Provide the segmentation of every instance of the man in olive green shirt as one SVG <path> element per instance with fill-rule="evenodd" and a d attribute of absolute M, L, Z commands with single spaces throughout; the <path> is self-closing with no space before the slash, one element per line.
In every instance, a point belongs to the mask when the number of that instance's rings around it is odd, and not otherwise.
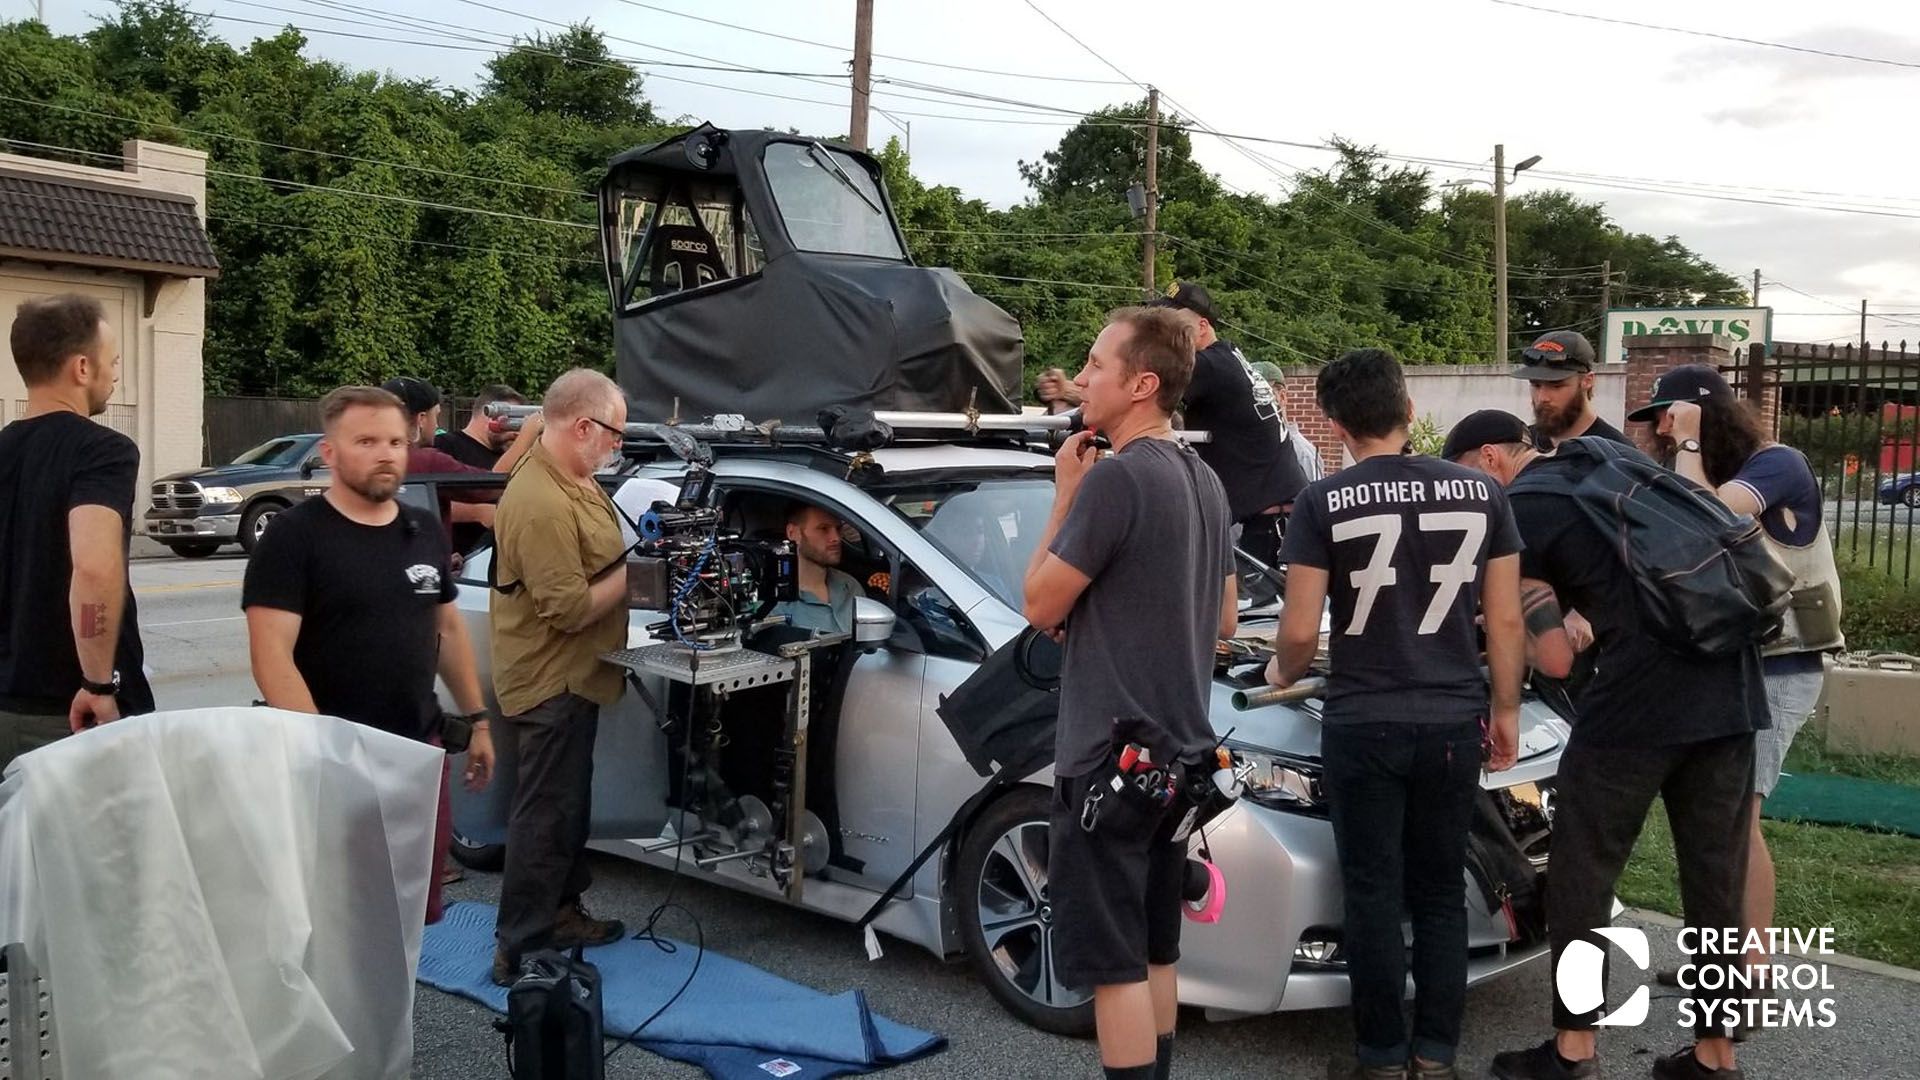
<path fill-rule="evenodd" d="M 518 750 L 517 785 L 510 813 L 492 978 L 507 986 L 518 976 L 521 957 L 528 950 L 606 944 L 625 933 L 619 920 L 592 918 L 580 901 L 591 880 L 585 857 L 591 801 L 592 759 L 599 709 L 616 701 L 624 688 L 621 670 L 600 660 L 600 654 L 626 646 L 627 624 L 623 539 L 616 510 L 593 475 L 620 447 L 628 407 L 617 385 L 597 372 L 575 368 L 556 379 L 543 398 L 544 429 L 535 448 L 515 470 L 499 502 L 495 518 L 497 587 L 490 598 L 495 693 Z"/>

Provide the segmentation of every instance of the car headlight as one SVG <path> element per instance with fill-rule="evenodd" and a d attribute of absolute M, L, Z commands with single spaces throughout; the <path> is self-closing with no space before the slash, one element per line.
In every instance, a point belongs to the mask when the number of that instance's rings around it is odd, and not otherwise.
<path fill-rule="evenodd" d="M 1297 758 L 1233 744 L 1232 748 L 1247 767 L 1244 796 L 1263 806 L 1299 813 L 1324 815 L 1327 811 L 1323 787 L 1323 771 L 1319 764 Z"/>
<path fill-rule="evenodd" d="M 205 487 L 203 491 L 204 502 L 208 504 L 228 504 L 242 501 L 241 493 L 237 489 L 230 487 Z"/>

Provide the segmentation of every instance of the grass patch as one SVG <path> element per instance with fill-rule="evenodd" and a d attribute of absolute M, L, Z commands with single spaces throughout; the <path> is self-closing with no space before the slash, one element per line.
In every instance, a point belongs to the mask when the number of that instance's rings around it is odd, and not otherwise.
<path fill-rule="evenodd" d="M 1920 968 L 1920 839 L 1871 833 L 1842 827 L 1763 821 L 1762 828 L 1775 861 L 1778 880 L 1776 925 L 1794 927 L 1834 927 L 1836 947 L 1841 952 L 1911 968 Z M 1682 913 L 1672 841 L 1663 803 L 1657 800 L 1617 889 L 1621 900 L 1628 905 L 1678 916 Z"/>
<path fill-rule="evenodd" d="M 1854 549 L 1855 533 L 1851 530 L 1836 538 L 1836 561 L 1840 574 L 1843 603 L 1843 630 L 1851 651 L 1892 651 L 1920 655 L 1920 551 L 1913 551 L 1913 530 L 1903 531 L 1891 546 L 1884 530 L 1870 549 L 1871 534 L 1861 529 L 1858 534 L 1858 550 Z"/>
<path fill-rule="evenodd" d="M 1801 731 L 1792 743 L 1785 761 L 1784 771 L 1791 774 L 1836 775 L 1920 788 L 1920 759 L 1896 755 L 1880 754 L 1851 755 L 1831 752 L 1822 745 L 1822 732 L 1810 725 Z"/>

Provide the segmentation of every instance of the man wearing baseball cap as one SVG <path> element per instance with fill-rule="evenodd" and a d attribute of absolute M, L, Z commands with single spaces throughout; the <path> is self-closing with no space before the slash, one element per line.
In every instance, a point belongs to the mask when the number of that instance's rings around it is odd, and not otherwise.
<path fill-rule="evenodd" d="M 1441 454 L 1451 461 L 1479 470 L 1505 487 L 1521 539 L 1521 600 L 1530 660 L 1537 673 L 1565 677 L 1575 648 L 1562 610 L 1576 609 L 1590 621 L 1597 651 L 1596 674 L 1577 696 L 1578 717 L 1557 768 L 1554 843 L 1547 874 L 1547 920 L 1555 970 L 1570 945 L 1607 949 L 1595 931 L 1610 925 L 1615 888 L 1656 796 L 1663 797 L 1684 889 L 1685 916 L 1689 927 L 1741 926 L 1747 861 L 1746 815 L 1757 732 L 1769 723 L 1757 648 L 1723 657 L 1688 657 L 1658 644 L 1641 611 L 1632 574 L 1615 550 L 1615 540 L 1577 507 L 1572 487 L 1593 467 L 1590 453 L 1541 454 L 1526 440 L 1529 433 L 1517 416 L 1487 409 L 1466 417 L 1449 433 Z M 1743 994 L 1726 976 L 1738 949 L 1719 946 L 1696 952 L 1693 963 L 1720 968 L 1721 979 L 1702 978 L 1692 990 L 1695 1043 L 1651 1063 L 1654 1080 L 1740 1080 L 1733 1044 L 1718 1021 Z M 1592 1080 L 1600 1076 L 1596 1037 L 1600 1009 L 1564 999 L 1556 990 L 1552 1003 L 1554 1036 L 1533 1047 L 1495 1055 L 1489 1070 L 1495 1080 Z"/>
<path fill-rule="evenodd" d="M 1543 334 L 1521 352 L 1523 365 L 1511 373 L 1514 378 L 1527 380 L 1531 386 L 1531 403 L 1535 418 L 1531 431 L 1534 447 L 1545 452 L 1564 439 L 1579 437 L 1601 437 L 1629 446 L 1632 441 L 1594 412 L 1592 401 L 1595 379 L 1593 372 L 1596 354 L 1589 340 L 1576 331 L 1561 330 Z"/>
<path fill-rule="evenodd" d="M 1281 420 L 1277 396 L 1268 382 L 1260 377 L 1240 349 L 1217 336 L 1219 314 L 1207 289 L 1193 282 L 1175 282 L 1164 296 L 1148 301 L 1146 306 L 1171 308 L 1184 312 L 1194 329 L 1196 353 L 1193 377 L 1185 396 L 1182 414 L 1186 428 L 1208 431 L 1211 441 L 1195 446 L 1200 457 L 1218 476 L 1227 494 L 1231 519 L 1242 528 L 1238 545 L 1265 564 L 1273 565 L 1278 555 L 1280 525 L 1285 510 L 1308 481 Z"/>

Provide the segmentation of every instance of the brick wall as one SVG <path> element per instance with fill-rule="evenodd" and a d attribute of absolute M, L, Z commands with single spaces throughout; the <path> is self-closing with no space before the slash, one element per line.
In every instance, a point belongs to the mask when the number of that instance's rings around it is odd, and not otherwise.
<path fill-rule="evenodd" d="M 1281 390 L 1283 414 L 1297 433 L 1305 435 L 1318 451 L 1324 471 L 1330 474 L 1342 467 L 1344 451 L 1330 424 L 1318 406 L 1315 393 L 1316 367 L 1287 368 Z"/>
<path fill-rule="evenodd" d="M 1691 364 L 1705 364 L 1720 368 L 1726 368 L 1732 361 L 1731 341 L 1724 336 L 1709 334 L 1628 336 L 1622 342 L 1627 358 L 1626 404 L 1629 412 L 1651 400 L 1654 384 L 1660 375 L 1676 367 Z M 1623 429 L 1643 451 L 1653 453 L 1654 424 L 1634 423 Z"/>

